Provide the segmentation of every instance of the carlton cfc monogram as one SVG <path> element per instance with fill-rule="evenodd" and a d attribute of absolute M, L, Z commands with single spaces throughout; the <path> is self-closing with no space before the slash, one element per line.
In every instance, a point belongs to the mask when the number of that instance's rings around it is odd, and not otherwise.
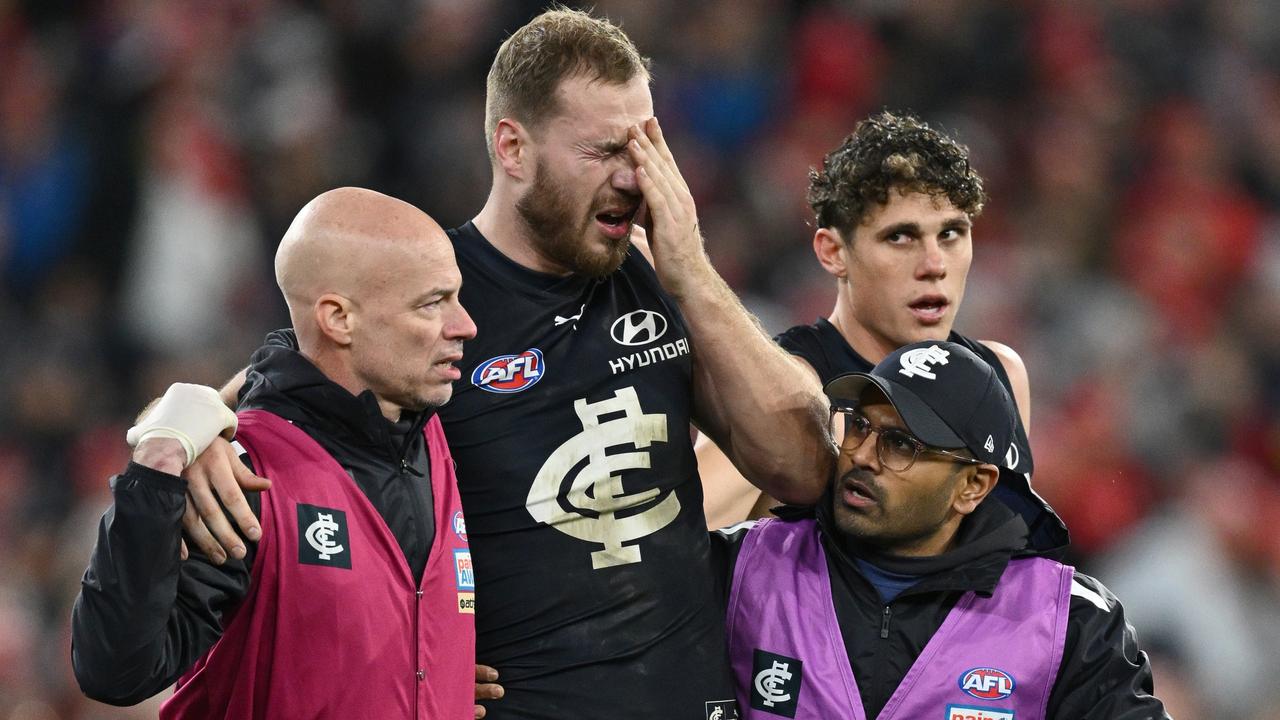
<path fill-rule="evenodd" d="M 347 569 L 351 569 L 350 545 L 345 511 L 300 503 L 297 505 L 299 548 L 299 562 L 303 564 L 319 565 Z"/>
<path fill-rule="evenodd" d="M 919 377 L 935 381 L 936 375 L 930 365 L 939 364 L 944 365 L 948 364 L 949 352 L 935 345 L 931 345 L 927 348 L 916 348 L 902 354 L 900 358 L 901 369 L 897 372 L 907 377 Z"/>
<path fill-rule="evenodd" d="M 664 414 L 644 414 L 634 387 L 618 389 L 612 398 L 589 404 L 585 399 L 575 400 L 574 407 L 584 429 L 554 450 L 537 474 L 526 499 L 526 508 L 533 518 L 577 539 L 604 546 L 590 553 L 593 570 L 643 561 L 640 547 L 622 545 L 649 535 L 671 523 L 679 515 L 680 503 L 674 494 L 669 494 L 653 506 L 622 518 L 615 516 L 618 511 L 631 509 L 658 498 L 660 491 L 654 488 L 628 495 L 622 484 L 621 471 L 650 468 L 650 456 L 646 450 L 653 442 L 667 442 L 667 419 Z M 608 448 L 631 444 L 639 451 L 606 454 Z M 605 416 L 615 418 L 601 423 Z M 589 461 L 578 469 L 583 460 Z"/>
<path fill-rule="evenodd" d="M 753 653 L 753 666 L 751 678 L 751 700 L 750 704 L 752 708 L 788 718 L 794 718 L 797 712 L 803 676 L 803 664 L 801 660 L 770 652 L 757 649 Z"/>

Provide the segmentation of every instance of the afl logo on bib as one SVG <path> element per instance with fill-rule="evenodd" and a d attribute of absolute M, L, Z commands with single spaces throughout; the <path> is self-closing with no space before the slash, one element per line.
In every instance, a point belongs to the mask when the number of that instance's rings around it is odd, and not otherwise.
<path fill-rule="evenodd" d="M 967 694 L 975 698 L 985 700 L 1000 700 L 1008 697 L 1013 693 L 1015 685 L 1014 680 L 1010 675 L 999 669 L 987 667 L 970 669 L 959 678 L 959 686 Z"/>
<path fill-rule="evenodd" d="M 473 385 L 489 392 L 504 394 L 520 392 L 537 383 L 542 377 L 544 372 L 543 355 L 539 349 L 532 348 L 519 354 L 500 356 L 484 361 L 475 368 L 471 377 Z"/>

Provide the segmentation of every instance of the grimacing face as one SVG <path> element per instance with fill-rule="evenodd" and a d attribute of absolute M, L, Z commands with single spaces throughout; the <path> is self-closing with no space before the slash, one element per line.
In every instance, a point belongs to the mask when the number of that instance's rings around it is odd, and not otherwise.
<path fill-rule="evenodd" d="M 955 516 L 953 506 L 964 481 L 956 464 L 942 457 L 922 453 L 908 469 L 899 473 L 882 467 L 876 453 L 877 433 L 873 433 L 860 444 L 852 437 L 842 438 L 833 487 L 833 515 L 839 533 L 889 553 L 900 555 L 931 554 L 950 537 L 946 522 Z M 868 391 L 861 408 L 864 415 L 877 427 L 907 429 L 898 413 L 881 393 Z"/>
<path fill-rule="evenodd" d="M 451 398 L 453 382 L 460 378 L 460 370 L 452 365 L 462 359 L 463 342 L 476 336 L 476 326 L 459 301 L 461 278 L 450 241 L 441 233 L 428 241 L 390 251 L 380 282 L 356 300 L 359 319 L 353 330 L 352 361 L 356 374 L 379 399 L 412 411 L 440 407 Z"/>
<path fill-rule="evenodd" d="M 616 270 L 626 256 L 632 223 L 642 198 L 626 148 L 628 128 L 653 116 L 652 100 L 646 79 L 640 76 L 623 85 L 592 81 L 573 75 L 560 83 L 560 112 L 534 133 L 531 148 L 537 160 L 533 179 L 515 208 L 532 231 L 536 251 L 561 271 L 599 277 Z"/>
<path fill-rule="evenodd" d="M 892 191 L 888 203 L 875 209 L 851 234 L 841 252 L 847 272 L 847 298 L 860 328 L 886 354 L 901 346 L 919 341 L 947 339 L 963 296 L 972 257 L 971 219 L 944 197 Z"/>

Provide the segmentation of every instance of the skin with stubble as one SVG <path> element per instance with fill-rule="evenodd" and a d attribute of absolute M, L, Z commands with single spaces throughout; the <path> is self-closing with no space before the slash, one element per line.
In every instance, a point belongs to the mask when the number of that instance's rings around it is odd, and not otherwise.
<path fill-rule="evenodd" d="M 889 554 L 904 557 L 937 556 L 951 548 L 962 518 L 974 511 L 994 486 L 999 472 L 994 465 L 967 465 L 939 456 L 922 455 L 904 472 L 896 472 L 881 465 L 876 452 L 877 435 L 873 434 L 860 443 L 851 438 L 842 439 L 832 495 L 834 523 L 841 534 Z M 882 395 L 870 391 L 860 409 L 875 427 L 907 429 L 899 414 Z"/>
<path fill-rule="evenodd" d="M 457 299 L 461 281 L 450 241 L 438 223 L 408 203 L 365 189 L 342 188 L 322 194 L 302 209 L 283 238 L 276 256 L 276 277 L 287 303 L 301 352 L 330 378 L 353 394 L 371 390 L 386 418 L 397 421 L 402 411 L 416 412 L 447 403 L 460 372 L 451 364 L 461 359 L 463 342 L 475 336 L 476 327 Z"/>
<path fill-rule="evenodd" d="M 519 263 L 540 271 L 558 275 L 573 273 L 600 278 L 616 270 L 625 258 L 633 228 L 632 222 L 642 202 L 635 167 L 627 153 L 628 129 L 651 117 L 653 108 L 646 77 L 639 76 L 624 84 L 603 83 L 578 75 L 566 78 L 556 90 L 561 111 L 535 127 L 504 118 L 497 127 L 496 159 L 506 167 L 494 193 L 517 195 L 512 205 L 516 222 L 490 221 L 503 205 L 491 202 L 477 219 L 477 224 L 492 242 Z M 517 229 L 515 238 L 507 228 Z"/>

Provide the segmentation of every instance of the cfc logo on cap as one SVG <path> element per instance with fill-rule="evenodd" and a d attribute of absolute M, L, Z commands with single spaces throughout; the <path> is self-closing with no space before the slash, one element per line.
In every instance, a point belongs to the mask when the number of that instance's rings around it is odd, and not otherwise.
<path fill-rule="evenodd" d="M 932 365 L 936 364 L 947 365 L 950 353 L 933 344 L 926 348 L 915 348 L 900 355 L 900 368 L 899 373 L 907 377 L 919 377 L 930 380 L 936 379 L 936 375 L 933 371 Z"/>

